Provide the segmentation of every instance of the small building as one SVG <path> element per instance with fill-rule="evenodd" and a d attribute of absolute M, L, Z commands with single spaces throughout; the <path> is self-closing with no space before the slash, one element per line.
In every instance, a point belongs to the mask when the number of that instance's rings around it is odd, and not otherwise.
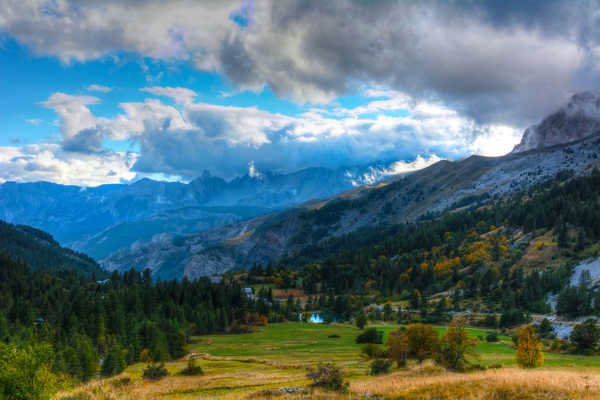
<path fill-rule="evenodd" d="M 242 292 L 248 299 L 253 300 L 258 300 L 258 296 L 253 293 L 253 289 L 250 287 L 246 287 L 248 288 L 243 288 Z"/>

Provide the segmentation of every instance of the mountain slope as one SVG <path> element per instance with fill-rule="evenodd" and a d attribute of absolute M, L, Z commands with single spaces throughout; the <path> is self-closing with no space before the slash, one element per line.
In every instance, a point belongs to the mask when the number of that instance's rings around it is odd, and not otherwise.
<path fill-rule="evenodd" d="M 8 253 L 13 259 L 19 260 L 24 262 L 35 270 L 45 270 L 49 271 L 66 270 L 75 270 L 85 275 L 100 277 L 107 276 L 107 273 L 92 259 L 84 254 L 78 253 L 66 248 L 62 247 L 47 233 L 28 226 L 14 225 L 0 221 L 0 252 Z"/>
<path fill-rule="evenodd" d="M 28 183 L 6 182 L 0 186 L 0 219 L 12 223 L 29 225 L 51 233 L 60 243 L 100 258 L 106 256 L 117 249 L 131 245 L 138 239 L 148 240 L 155 234 L 197 232 L 292 206 L 313 198 L 325 198 L 363 183 L 380 179 L 390 173 L 384 164 L 370 166 L 333 169 L 319 168 L 309 168 L 285 174 L 252 170 L 250 174 L 228 181 L 205 173 L 188 184 L 177 182 L 158 182 L 146 178 L 129 185 L 104 185 L 90 188 L 60 185 L 46 182 Z"/>
<path fill-rule="evenodd" d="M 582 92 L 572 96 L 569 102 L 558 110 L 547 117 L 540 123 L 529 127 L 525 132 L 520 143 L 511 151 L 514 153 L 522 152 L 534 149 L 538 149 L 550 146 L 569 143 L 586 137 L 596 133 L 600 132 L 600 94 L 592 92 Z"/>
<path fill-rule="evenodd" d="M 465 205 L 489 196 L 504 196 L 552 178 L 561 171 L 572 170 L 577 174 L 587 173 L 596 162 L 599 146 L 598 138 L 590 137 L 579 142 L 499 157 L 472 156 L 459 162 L 442 161 L 422 170 L 372 186 L 356 188 L 325 201 L 309 203 L 278 214 L 273 214 L 197 234 L 175 238 L 171 236 L 156 238 L 150 243 L 125 249 L 101 261 L 108 270 L 142 269 L 149 266 L 155 275 L 166 278 L 197 277 L 250 266 L 254 263 L 276 260 L 287 253 L 294 252 L 327 238 L 340 236 L 365 226 L 388 225 L 414 221 L 425 214 Z"/>

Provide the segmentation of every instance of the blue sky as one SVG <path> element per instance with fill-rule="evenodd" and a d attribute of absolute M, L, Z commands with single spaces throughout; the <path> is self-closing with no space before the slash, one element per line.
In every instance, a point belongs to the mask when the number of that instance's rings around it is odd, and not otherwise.
<path fill-rule="evenodd" d="M 233 1 L 205 2 L 177 0 L 164 7 L 158 0 L 89 2 L 33 0 L 5 0 L 0 7 L 0 180 L 30 181 L 45 180 L 67 184 L 94 185 L 129 181 L 142 178 L 189 180 L 209 169 L 215 175 L 231 178 L 248 172 L 249 164 L 259 169 L 290 171 L 313 166 L 336 167 L 380 162 L 411 161 L 421 157 L 432 162 L 440 158 L 457 159 L 471 154 L 502 155 L 519 142 L 522 130 L 565 102 L 576 91 L 597 88 L 600 57 L 597 6 L 589 2 L 551 2 L 540 12 L 539 4 L 512 2 L 501 9 L 485 1 L 450 7 L 444 1 L 403 2 Z"/>

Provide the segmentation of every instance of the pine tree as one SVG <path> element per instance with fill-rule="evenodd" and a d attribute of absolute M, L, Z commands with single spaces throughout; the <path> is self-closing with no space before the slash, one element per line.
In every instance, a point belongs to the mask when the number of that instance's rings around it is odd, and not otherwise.
<path fill-rule="evenodd" d="M 108 352 L 102 364 L 101 372 L 102 376 L 106 377 L 116 375 L 120 373 L 125 369 L 127 365 L 123 352 L 121 348 L 118 344 L 115 344 Z"/>

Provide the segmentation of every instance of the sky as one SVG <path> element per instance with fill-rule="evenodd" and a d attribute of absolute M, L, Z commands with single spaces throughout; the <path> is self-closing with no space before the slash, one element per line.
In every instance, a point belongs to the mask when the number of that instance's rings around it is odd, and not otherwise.
<path fill-rule="evenodd" d="M 569 96 L 584 90 L 598 90 L 600 83 L 600 1 L 434 0 L 411 1 L 229 0 L 128 0 L 3 0 L 0 4 L 0 181 L 44 181 L 85 186 L 129 182 L 142 178 L 189 181 L 207 171 L 224 179 L 262 170 L 288 172 L 308 167 L 334 168 L 384 162 L 425 166 L 441 158 L 456 160 L 474 154 L 497 156 L 509 152 L 520 140 L 523 130 L 568 101 Z"/>

